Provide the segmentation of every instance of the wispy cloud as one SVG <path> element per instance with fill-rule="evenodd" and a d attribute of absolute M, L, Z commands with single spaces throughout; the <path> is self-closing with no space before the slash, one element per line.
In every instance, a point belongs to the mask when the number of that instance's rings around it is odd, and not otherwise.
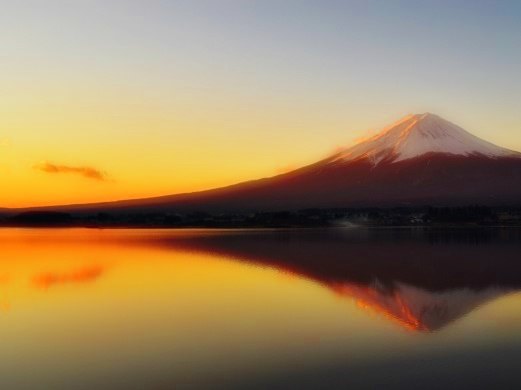
<path fill-rule="evenodd" d="M 92 167 L 86 166 L 74 166 L 60 165 L 47 162 L 36 165 L 35 168 L 40 171 L 52 174 L 64 173 L 75 174 L 80 175 L 86 178 L 101 181 L 107 181 L 108 177 L 106 173 L 98 169 Z"/>

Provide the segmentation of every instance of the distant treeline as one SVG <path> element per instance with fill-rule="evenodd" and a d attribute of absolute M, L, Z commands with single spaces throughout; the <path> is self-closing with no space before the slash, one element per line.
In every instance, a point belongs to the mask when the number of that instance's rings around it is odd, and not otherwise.
<path fill-rule="evenodd" d="M 467 207 L 435 207 L 409 208 L 405 207 L 384 209 L 378 208 L 351 209 L 347 208 L 323 209 L 309 209 L 294 211 L 283 211 L 244 213 L 219 213 L 197 212 L 186 213 L 164 212 L 147 212 L 125 211 L 91 213 L 87 214 L 44 211 L 33 211 L 16 214 L 0 213 L 0 226 L 38 227 L 151 227 L 210 227 L 220 228 L 306 227 L 349 226 L 426 226 L 449 225 L 500 225 L 521 226 L 521 207 L 513 208 L 494 208 L 482 206 L 469 206 Z"/>

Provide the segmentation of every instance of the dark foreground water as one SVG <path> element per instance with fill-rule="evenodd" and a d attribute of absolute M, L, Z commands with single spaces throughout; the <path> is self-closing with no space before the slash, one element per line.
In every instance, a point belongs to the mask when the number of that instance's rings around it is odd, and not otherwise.
<path fill-rule="evenodd" d="M 243 388 L 247 389 L 296 388 L 521 388 L 521 230 L 484 229 L 451 231 L 392 229 L 361 230 L 349 229 L 284 231 L 126 230 L 40 230 L 0 229 L 0 389 L 124 389 Z"/>

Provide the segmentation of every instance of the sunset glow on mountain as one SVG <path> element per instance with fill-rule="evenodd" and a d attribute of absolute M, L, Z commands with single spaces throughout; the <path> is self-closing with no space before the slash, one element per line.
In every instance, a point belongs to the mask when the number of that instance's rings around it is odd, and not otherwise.
<path fill-rule="evenodd" d="M 320 7 L 309 2 L 216 2 L 212 1 L 131 3 L 96 1 L 74 4 L 58 0 L 44 3 L 35 1 L 6 4 L 1 14 L 3 58 L 0 79 L 2 90 L 0 114 L 0 169 L 4 183 L 0 196 L 0 207 L 13 207 L 94 202 L 155 196 L 214 188 L 257 178 L 268 177 L 292 167 L 304 166 L 328 155 L 339 146 L 348 146 L 410 112 L 434 112 L 455 122 L 479 137 L 513 150 L 521 150 L 519 112 L 515 102 L 521 101 L 519 80 L 518 19 L 515 12 L 483 2 L 472 8 L 429 5 L 406 7 L 383 4 L 336 2 L 334 7 Z M 84 172 L 101 172 L 105 180 L 97 180 Z M 40 169 L 46 166 L 64 167 L 60 170 Z"/>
<path fill-rule="evenodd" d="M 267 389 L 273 390 L 372 389 L 521 389 L 521 130 L 521 0 L 18 0 L 2 2 L 0 9 L 0 299 L 0 390 Z"/>

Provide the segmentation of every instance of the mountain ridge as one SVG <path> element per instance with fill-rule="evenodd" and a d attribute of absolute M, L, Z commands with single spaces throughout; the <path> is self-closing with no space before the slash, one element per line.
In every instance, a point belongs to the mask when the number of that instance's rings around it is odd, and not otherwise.
<path fill-rule="evenodd" d="M 500 147 L 483 140 L 434 114 L 426 113 L 408 116 L 386 128 L 379 134 L 317 162 L 283 174 L 203 191 L 140 199 L 124 200 L 100 203 L 68 205 L 17 209 L 21 211 L 32 210 L 85 211 L 105 210 L 179 212 L 203 211 L 218 212 L 292 210 L 307 208 L 360 207 L 397 207 L 463 205 L 513 205 L 521 203 L 521 153 Z"/>

